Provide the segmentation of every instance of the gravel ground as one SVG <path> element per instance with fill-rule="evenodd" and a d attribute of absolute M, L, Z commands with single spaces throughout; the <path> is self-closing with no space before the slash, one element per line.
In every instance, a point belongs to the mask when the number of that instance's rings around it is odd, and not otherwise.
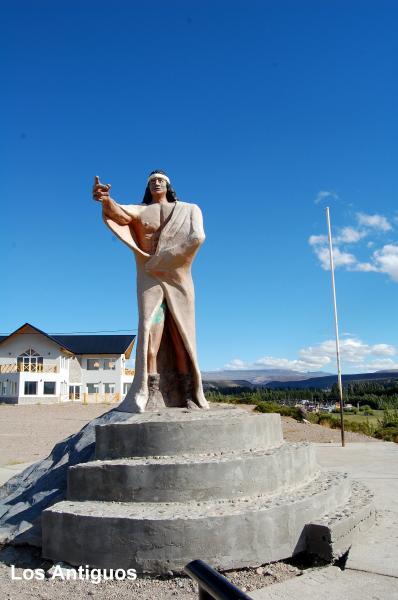
<path fill-rule="evenodd" d="M 58 405 L 33 405 L 29 406 L 0 404 L 0 465 L 15 464 L 32 462 L 47 456 L 56 443 L 80 430 L 84 425 L 94 418 L 110 410 L 111 406 L 102 404 L 87 405 L 67 403 Z"/>
<path fill-rule="evenodd" d="M 15 565 L 14 573 L 16 577 L 22 577 L 23 569 L 43 569 L 47 571 L 53 564 L 40 558 L 39 550 L 26 547 L 16 549 L 9 546 L 0 552 L 0 597 L 5 600 L 66 600 L 70 598 L 77 600 L 93 596 L 97 599 L 115 600 L 127 598 L 146 600 L 165 600 L 172 598 L 179 600 L 193 600 L 198 598 L 198 591 L 197 584 L 187 577 L 177 576 L 158 577 L 140 576 L 134 581 L 108 581 L 97 584 L 86 581 L 64 581 L 60 579 L 30 580 L 12 580 L 11 564 Z M 248 592 L 252 591 L 302 574 L 302 565 L 279 562 L 252 569 L 243 569 L 225 572 L 225 576 L 242 590 Z"/>
<path fill-rule="evenodd" d="M 64 600 L 68 598 L 81 599 L 93 596 L 97 599 L 139 598 L 141 600 L 165 600 L 173 597 L 179 600 L 190 600 L 198 597 L 196 584 L 186 577 L 170 576 L 166 578 L 138 577 L 136 581 L 108 581 L 97 584 L 86 581 L 36 580 L 26 581 L 12 580 L 11 565 L 15 565 L 15 575 L 20 578 L 24 569 L 48 569 L 52 564 L 42 559 L 39 550 L 28 547 L 17 548 L 7 547 L 0 550 L 0 598 L 7 600 Z M 112 407 L 105 405 L 66 404 L 62 405 L 10 406 L 0 404 L 0 465 L 16 465 L 20 463 L 31 462 L 47 456 L 55 443 L 76 432 L 92 419 L 108 411 Z M 228 579 L 243 590 L 248 592 L 301 574 L 306 565 L 301 565 L 296 561 L 274 563 L 251 569 L 242 569 L 224 573 Z M 299 423 L 289 417 L 283 417 L 282 422 L 285 441 L 305 441 L 327 443 L 340 441 L 340 432 L 317 425 Z M 356 433 L 346 432 L 347 442 L 376 442 L 378 441 Z M 252 410 L 252 406 L 246 406 L 246 410 Z"/>

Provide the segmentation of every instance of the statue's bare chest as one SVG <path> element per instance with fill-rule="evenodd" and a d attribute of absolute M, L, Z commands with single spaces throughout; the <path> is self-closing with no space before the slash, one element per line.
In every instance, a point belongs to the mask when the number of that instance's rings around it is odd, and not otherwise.
<path fill-rule="evenodd" d="M 142 209 L 139 216 L 139 222 L 143 233 L 153 233 L 159 230 L 163 226 L 170 216 L 174 207 L 174 203 L 168 203 L 166 204 L 157 204 L 149 205 Z"/>

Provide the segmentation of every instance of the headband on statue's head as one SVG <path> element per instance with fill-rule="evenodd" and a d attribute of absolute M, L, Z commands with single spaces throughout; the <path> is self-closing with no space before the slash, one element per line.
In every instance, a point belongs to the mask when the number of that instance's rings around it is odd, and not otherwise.
<path fill-rule="evenodd" d="M 168 176 L 162 173 L 152 173 L 148 178 L 147 183 L 149 184 L 150 181 L 154 179 L 160 179 L 158 178 L 164 179 L 170 186 L 170 180 Z"/>

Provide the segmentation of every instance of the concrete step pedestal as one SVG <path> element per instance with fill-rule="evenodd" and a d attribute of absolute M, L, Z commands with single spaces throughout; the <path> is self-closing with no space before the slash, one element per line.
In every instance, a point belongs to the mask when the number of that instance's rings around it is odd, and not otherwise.
<path fill-rule="evenodd" d="M 346 551 L 356 530 L 370 525 L 374 513 L 368 491 L 351 483 L 345 474 L 319 472 L 312 446 L 306 443 L 288 444 L 283 442 L 280 416 L 275 414 L 254 414 L 225 404 L 207 411 L 189 411 L 185 409 L 168 409 L 160 412 L 135 415 L 125 422 L 96 427 L 96 454 L 98 460 L 69 468 L 68 499 L 44 511 L 42 516 L 43 556 L 76 565 L 85 564 L 101 568 L 134 568 L 139 572 L 162 573 L 181 570 L 188 561 L 200 558 L 220 569 L 236 568 L 257 565 L 286 558 L 305 550 L 330 559 Z"/>

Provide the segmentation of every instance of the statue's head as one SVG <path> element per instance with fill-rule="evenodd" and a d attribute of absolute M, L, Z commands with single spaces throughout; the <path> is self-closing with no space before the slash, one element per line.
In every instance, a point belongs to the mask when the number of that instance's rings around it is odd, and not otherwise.
<path fill-rule="evenodd" d="M 152 202 L 152 194 L 157 194 L 162 192 L 166 192 L 166 197 L 169 202 L 174 202 L 179 201 L 174 190 L 171 186 L 169 178 L 165 172 L 161 170 L 155 170 L 150 173 L 148 178 L 147 185 L 142 203 L 149 204 Z"/>

